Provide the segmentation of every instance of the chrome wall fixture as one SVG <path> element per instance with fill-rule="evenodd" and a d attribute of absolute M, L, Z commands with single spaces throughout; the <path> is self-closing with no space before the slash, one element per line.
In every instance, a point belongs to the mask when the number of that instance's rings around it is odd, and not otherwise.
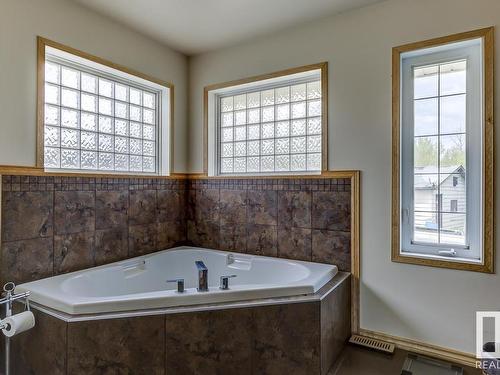
<path fill-rule="evenodd" d="M 0 320 L 0 330 L 10 330 L 9 324 L 4 321 L 4 319 L 12 316 L 12 305 L 14 301 L 24 299 L 25 305 L 27 310 L 29 310 L 29 303 L 28 298 L 30 294 L 29 291 L 17 294 L 14 293 L 15 288 L 15 284 L 12 282 L 7 282 L 3 287 L 4 294 L 3 292 L 4 297 L 0 299 L 0 305 L 5 305 L 5 318 Z M 5 339 L 5 375 L 10 375 L 10 337 L 6 336 Z"/>

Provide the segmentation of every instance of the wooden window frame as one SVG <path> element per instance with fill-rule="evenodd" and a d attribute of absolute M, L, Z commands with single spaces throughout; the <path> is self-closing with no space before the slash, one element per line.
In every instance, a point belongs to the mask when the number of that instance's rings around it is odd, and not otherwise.
<path fill-rule="evenodd" d="M 133 172 L 119 173 L 113 171 L 109 172 L 90 171 L 78 170 L 74 172 L 63 171 L 59 172 L 55 171 L 45 171 L 44 166 L 44 130 L 45 86 L 45 65 L 46 47 L 51 47 L 111 68 L 125 73 L 154 83 L 169 89 L 169 110 L 170 114 L 169 121 L 169 161 L 168 165 L 169 171 L 169 176 L 173 174 L 174 158 L 174 84 L 161 80 L 135 70 L 85 52 L 39 36 L 37 36 L 37 117 L 36 167 L 43 170 L 46 175 L 58 175 L 62 173 L 71 176 L 75 175 L 107 177 L 147 177 L 151 178 L 164 177 L 169 177 L 159 174 L 134 174 Z"/>
<path fill-rule="evenodd" d="M 489 273 L 494 273 L 494 133 L 494 93 L 493 88 L 494 80 L 494 28 L 490 27 L 399 46 L 392 49 L 392 182 L 392 220 L 391 247 L 392 261 L 401 263 Z M 483 53 L 483 64 L 484 118 L 483 169 L 484 191 L 483 224 L 483 255 L 481 264 L 446 260 L 441 258 L 435 259 L 410 255 L 402 255 L 400 249 L 401 214 L 400 201 L 400 183 L 401 173 L 400 169 L 401 119 L 401 85 L 400 68 L 401 54 L 411 51 L 479 38 L 482 38 L 484 44 Z"/>
<path fill-rule="evenodd" d="M 329 170 L 328 165 L 328 62 L 322 62 L 314 64 L 306 65 L 274 72 L 211 85 L 204 87 L 203 108 L 203 175 L 208 176 L 208 133 L 209 123 L 208 112 L 209 92 L 233 86 L 236 86 L 279 77 L 315 70 L 320 70 L 321 74 L 321 88 L 322 92 L 321 101 L 322 108 L 321 112 L 322 120 L 322 136 L 321 143 L 322 147 L 321 154 L 321 175 Z M 266 174 L 262 173 L 251 174 L 252 177 L 275 176 L 280 176 L 279 174 L 273 173 Z M 296 173 L 290 172 L 289 175 L 300 176 L 304 174 Z M 241 174 L 242 178 L 248 174 Z"/>

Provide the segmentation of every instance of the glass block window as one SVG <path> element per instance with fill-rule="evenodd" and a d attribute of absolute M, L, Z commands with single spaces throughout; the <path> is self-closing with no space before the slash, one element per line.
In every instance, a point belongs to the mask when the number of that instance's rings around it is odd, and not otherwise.
<path fill-rule="evenodd" d="M 317 75 L 310 79 L 284 83 L 271 86 L 253 88 L 252 90 L 225 93 L 217 96 L 218 160 L 219 174 L 266 174 L 298 172 L 320 172 L 322 156 L 322 103 L 321 80 Z"/>
<path fill-rule="evenodd" d="M 46 169 L 54 169 L 132 173 L 158 173 L 159 95 L 155 90 L 121 79 L 54 58 L 47 57 L 45 63 L 44 130 L 44 165 Z"/>

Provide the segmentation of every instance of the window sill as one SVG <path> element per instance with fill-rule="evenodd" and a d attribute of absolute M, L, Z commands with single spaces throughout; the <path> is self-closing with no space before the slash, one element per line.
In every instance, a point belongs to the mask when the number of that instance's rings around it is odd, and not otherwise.
<path fill-rule="evenodd" d="M 146 178 L 153 179 L 174 179 L 185 178 L 187 174 L 179 173 L 170 173 L 169 175 L 145 174 L 133 174 L 127 173 L 121 174 L 110 171 L 109 173 L 102 173 L 93 171 L 85 172 L 78 172 L 80 171 L 71 172 L 64 170 L 45 170 L 44 168 L 28 166 L 20 166 L 0 165 L 0 175 L 17 175 L 40 176 L 72 177 L 103 178 L 138 178 L 142 179 Z"/>
<path fill-rule="evenodd" d="M 392 260 L 393 262 L 410 264 L 434 267 L 468 271 L 488 273 L 494 273 L 493 264 L 492 259 L 486 259 L 482 261 L 473 259 L 461 258 L 457 257 L 453 258 L 442 256 L 406 252 L 400 253 L 392 254 Z"/>
<path fill-rule="evenodd" d="M 273 178 L 291 177 L 289 176 L 302 177 L 321 176 L 321 171 L 316 171 L 314 172 L 281 172 L 283 173 L 278 172 L 266 173 L 255 173 L 233 174 L 220 174 L 211 176 L 209 177 L 228 178 L 260 178 L 262 177 Z"/>
<path fill-rule="evenodd" d="M 314 172 L 314 174 L 303 174 L 305 173 L 297 174 L 289 173 L 276 175 L 278 174 L 266 175 L 262 174 L 250 175 L 247 174 L 243 175 L 217 175 L 213 176 L 206 173 L 188 173 L 189 178 L 196 179 L 311 179 L 334 178 L 343 178 L 350 179 L 354 176 L 358 176 L 360 171 L 352 170 L 336 170 L 334 171 L 330 171 Z"/>
<path fill-rule="evenodd" d="M 126 172 L 110 171 L 88 170 L 89 171 L 83 170 L 61 169 L 54 169 L 46 168 L 42 170 L 44 170 L 45 174 L 50 175 L 61 175 L 81 177 L 101 177 L 124 178 L 156 178 L 167 177 L 170 175 L 163 175 L 156 173 Z"/>

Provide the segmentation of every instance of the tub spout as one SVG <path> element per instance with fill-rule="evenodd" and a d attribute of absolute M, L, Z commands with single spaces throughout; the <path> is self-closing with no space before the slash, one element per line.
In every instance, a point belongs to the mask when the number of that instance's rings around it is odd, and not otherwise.
<path fill-rule="evenodd" d="M 198 289 L 197 287 L 198 292 L 205 292 L 209 290 L 208 287 L 208 269 L 204 263 L 203 261 L 196 261 L 195 263 L 198 270 Z"/>

